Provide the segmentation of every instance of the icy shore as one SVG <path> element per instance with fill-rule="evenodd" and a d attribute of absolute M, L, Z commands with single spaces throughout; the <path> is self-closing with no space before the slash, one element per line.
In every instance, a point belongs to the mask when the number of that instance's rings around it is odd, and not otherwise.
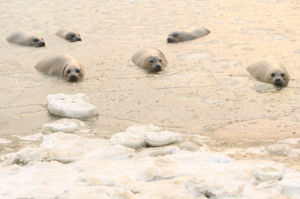
<path fill-rule="evenodd" d="M 280 163 L 255 160 L 244 161 L 232 159 L 223 154 L 211 152 L 205 149 L 204 145 L 190 141 L 182 135 L 167 131 L 162 131 L 157 127 L 151 126 L 132 126 L 125 131 L 113 135 L 110 140 L 95 138 L 85 138 L 74 134 L 58 132 L 43 136 L 40 145 L 36 147 L 27 147 L 15 153 L 7 154 L 1 157 L 0 172 L 0 198 L 10 199 L 21 198 L 46 199 L 145 199 L 163 199 L 170 198 L 174 199 L 217 198 L 259 199 L 300 198 L 300 173 Z M 150 138 L 156 142 L 165 146 L 153 147 L 144 143 Z M 134 145 L 127 143 L 132 143 L 132 136 Z"/>

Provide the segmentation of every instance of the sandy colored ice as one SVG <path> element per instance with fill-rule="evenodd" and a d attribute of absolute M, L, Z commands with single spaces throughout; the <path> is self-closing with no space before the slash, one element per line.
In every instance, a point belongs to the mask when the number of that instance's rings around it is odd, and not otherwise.
<path fill-rule="evenodd" d="M 99 136 L 106 137 L 136 124 L 153 124 L 169 130 L 187 134 L 209 135 L 227 145 L 261 145 L 267 142 L 275 142 L 284 138 L 300 137 L 300 83 L 300 44 L 300 5 L 299 1 L 281 0 L 251 0 L 247 1 L 233 0 L 204 0 L 170 1 L 148 0 L 100 1 L 96 0 L 84 1 L 40 1 L 36 0 L 20 1 L 2 0 L 0 10 L 0 76 L 0 132 L 1 138 L 13 140 L 12 135 L 29 135 L 39 132 L 42 125 L 58 118 L 49 115 L 46 106 L 46 96 L 53 93 L 64 93 L 68 94 L 85 93 L 89 98 L 91 103 L 97 107 L 100 116 L 84 122 L 94 128 Z M 271 56 L 285 63 L 291 77 L 290 86 L 280 91 L 260 93 L 255 90 L 255 82 L 245 69 L 248 65 L 267 56 Z M 86 79 L 78 84 L 73 84 L 38 73 L 33 67 L 41 58 L 56 53 L 67 53 L 73 56 L 86 67 Z M 164 52 L 169 62 L 166 71 L 156 75 L 146 73 L 132 64 L 130 60 L 134 52 L 141 47 L 156 47 Z M 22 47 L 8 43 L 5 39 L 7 35 L 17 30 L 23 30 L 42 35 L 47 43 L 46 47 L 42 49 Z M 175 44 L 166 44 L 167 35 L 174 30 L 190 30 L 199 27 L 205 27 L 212 31 L 208 36 L 193 41 Z M 77 28 L 82 37 L 82 42 L 70 43 L 63 41 L 54 34 L 57 30 L 65 26 Z"/>

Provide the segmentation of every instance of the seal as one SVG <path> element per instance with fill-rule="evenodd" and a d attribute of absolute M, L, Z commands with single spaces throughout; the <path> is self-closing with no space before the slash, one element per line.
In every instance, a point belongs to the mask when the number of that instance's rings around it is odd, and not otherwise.
<path fill-rule="evenodd" d="M 65 28 L 60 30 L 55 34 L 58 36 L 71 42 L 82 41 L 80 34 L 75 30 L 71 28 Z"/>
<path fill-rule="evenodd" d="M 37 35 L 33 35 L 29 33 L 23 32 L 16 32 L 8 36 L 6 40 L 11 43 L 12 43 L 24 46 L 45 47 L 44 46 L 46 45 L 44 40 L 41 36 Z"/>
<path fill-rule="evenodd" d="M 255 63 L 247 67 L 247 71 L 254 77 L 259 81 L 266 83 L 272 84 L 279 87 L 284 87 L 288 85 L 290 78 L 289 74 L 286 69 L 283 65 L 272 61 L 263 60 Z"/>
<path fill-rule="evenodd" d="M 84 69 L 80 63 L 75 59 L 72 57 L 68 55 L 60 54 L 62 55 L 55 55 L 47 57 L 46 57 L 38 62 L 35 66 L 35 67 L 38 71 L 43 73 L 49 75 L 57 76 L 69 81 L 74 82 L 80 81 L 84 77 L 85 73 Z"/>
<path fill-rule="evenodd" d="M 195 39 L 208 35 L 211 32 L 207 29 L 202 27 L 200 28 L 195 30 L 191 32 L 179 31 L 172 32 L 168 35 L 167 42 L 169 43 L 173 43 L 182 42 Z"/>
<path fill-rule="evenodd" d="M 158 72 L 162 70 L 167 66 L 168 62 L 165 56 L 160 50 L 153 48 L 144 48 L 140 49 L 134 54 L 132 58 L 132 62 L 136 65 L 150 72 Z"/>

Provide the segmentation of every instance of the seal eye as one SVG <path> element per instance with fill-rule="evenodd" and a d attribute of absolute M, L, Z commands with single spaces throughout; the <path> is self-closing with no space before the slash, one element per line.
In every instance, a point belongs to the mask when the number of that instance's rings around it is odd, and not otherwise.
<path fill-rule="evenodd" d="M 281 77 L 285 77 L 285 74 L 283 73 L 282 72 Z"/>
<path fill-rule="evenodd" d="M 74 38 L 76 36 L 73 34 L 69 37 Z"/>
<path fill-rule="evenodd" d="M 75 70 L 76 73 L 80 73 L 80 70 L 78 69 Z"/>
<path fill-rule="evenodd" d="M 71 73 L 71 69 L 68 69 L 66 73 L 69 74 Z"/>
<path fill-rule="evenodd" d="M 33 39 L 34 42 L 39 42 L 39 40 L 37 39 Z"/>
<path fill-rule="evenodd" d="M 178 33 L 174 33 L 173 36 L 174 37 L 178 37 L 179 34 Z"/>
<path fill-rule="evenodd" d="M 154 63 L 154 60 L 149 60 L 150 63 Z"/>
<path fill-rule="evenodd" d="M 271 73 L 271 77 L 275 77 L 275 73 Z"/>
<path fill-rule="evenodd" d="M 160 60 L 159 58 L 159 62 L 162 62 L 161 58 Z"/>

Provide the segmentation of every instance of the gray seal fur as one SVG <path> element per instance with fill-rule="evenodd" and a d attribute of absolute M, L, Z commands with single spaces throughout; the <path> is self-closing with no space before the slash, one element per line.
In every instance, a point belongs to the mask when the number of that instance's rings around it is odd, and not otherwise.
<path fill-rule="evenodd" d="M 273 61 L 268 60 L 265 60 L 254 63 L 247 67 L 247 71 L 256 79 L 259 81 L 266 83 L 272 84 L 279 87 L 284 87 L 288 85 L 290 78 L 289 74 L 285 67 L 281 64 Z"/>
<path fill-rule="evenodd" d="M 55 55 L 47 57 L 46 57 L 40 61 L 35 65 L 35 67 L 38 71 L 48 75 L 57 76 L 69 81 L 73 82 L 80 81 L 84 77 L 85 73 L 83 66 L 75 59 L 68 55 L 63 54 L 59 55 Z"/>
<path fill-rule="evenodd" d="M 16 32 L 8 36 L 6 40 L 11 43 L 12 43 L 24 46 L 45 47 L 44 46 L 46 45 L 44 40 L 41 36 L 37 35 L 29 34 L 31 33 L 21 32 Z"/>
<path fill-rule="evenodd" d="M 136 65 L 150 72 L 158 72 L 162 70 L 167 66 L 168 62 L 165 56 L 160 50 L 153 48 L 144 48 L 140 49 L 134 54 L 132 58 L 132 62 Z"/>
<path fill-rule="evenodd" d="M 63 28 L 65 29 L 61 29 L 55 34 L 58 36 L 71 42 L 82 41 L 80 34 L 75 29 L 71 28 Z"/>
<path fill-rule="evenodd" d="M 170 43 L 174 43 L 186 41 L 196 39 L 207 35 L 211 32 L 207 29 L 202 27 L 200 28 L 195 30 L 191 32 L 179 31 L 172 32 L 168 35 L 167 42 Z"/>

